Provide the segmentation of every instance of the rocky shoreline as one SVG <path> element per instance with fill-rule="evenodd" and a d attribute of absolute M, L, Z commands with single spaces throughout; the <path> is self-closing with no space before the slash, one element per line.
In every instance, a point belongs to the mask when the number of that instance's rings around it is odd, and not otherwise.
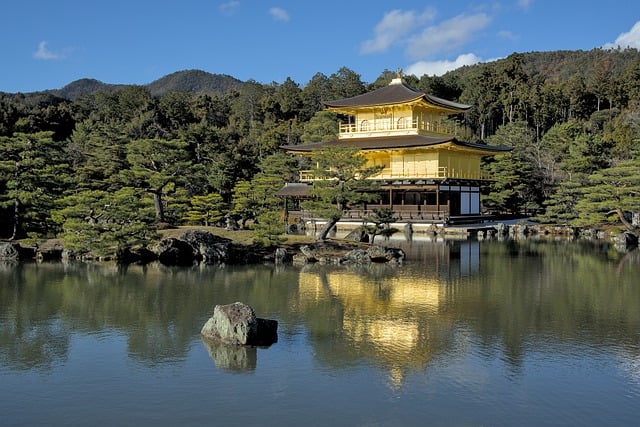
<path fill-rule="evenodd" d="M 24 246 L 15 242 L 0 242 L 0 261 L 26 261 L 30 260 L 47 261 L 69 260 L 90 261 L 113 261 L 124 264 L 143 264 L 158 261 L 166 265 L 187 266 L 200 263 L 209 264 L 229 264 L 282 263 L 305 264 L 315 263 L 331 265 L 381 263 L 402 264 L 406 256 L 401 249 L 365 243 L 365 236 L 361 235 L 357 238 L 352 235 L 347 239 L 295 244 L 276 247 L 265 247 L 257 245 L 244 245 L 236 243 L 231 239 L 217 236 L 208 231 L 199 229 L 188 229 L 177 237 L 167 237 L 149 247 L 132 247 L 120 252 L 115 258 L 103 258 L 95 257 L 90 254 L 78 254 L 64 249 L 59 241 L 53 240 L 41 246 Z M 510 238 L 515 239 L 539 237 L 598 240 L 611 243 L 617 251 L 626 252 L 638 247 L 638 236 L 629 232 L 605 232 L 597 229 L 523 224 L 507 225 L 500 223 L 494 226 L 468 229 L 466 238 L 475 238 L 479 240 L 495 238 L 499 239 Z M 434 229 L 431 233 L 435 237 L 439 233 Z"/>
<path fill-rule="evenodd" d="M 331 264 L 342 264 L 386 262 L 400 264 L 404 259 L 404 253 L 398 249 L 362 243 L 332 240 L 324 242 L 297 244 L 275 247 L 266 247 L 258 245 L 244 245 L 238 244 L 227 238 L 217 236 L 206 230 L 190 229 L 178 236 L 165 238 L 148 247 L 136 247 L 128 248 L 120 253 L 115 258 L 95 257 L 89 253 L 79 254 L 64 249 L 60 241 L 52 240 L 41 246 L 24 246 L 15 242 L 0 242 L 0 260 L 7 261 L 107 261 L 125 264 L 145 264 L 156 261 L 165 265 L 188 266 L 201 263 L 206 264 L 228 264 L 285 263 L 306 264 L 310 263 Z"/>

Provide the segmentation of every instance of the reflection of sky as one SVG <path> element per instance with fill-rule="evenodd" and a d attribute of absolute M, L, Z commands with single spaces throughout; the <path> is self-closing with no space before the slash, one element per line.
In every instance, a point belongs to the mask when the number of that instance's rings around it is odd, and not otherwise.
<path fill-rule="evenodd" d="M 621 349 L 617 354 L 617 358 L 620 364 L 620 367 L 625 374 L 635 383 L 640 386 L 640 355 L 637 351 L 634 355 L 632 352 Z M 636 397 L 640 398 L 640 394 Z"/>

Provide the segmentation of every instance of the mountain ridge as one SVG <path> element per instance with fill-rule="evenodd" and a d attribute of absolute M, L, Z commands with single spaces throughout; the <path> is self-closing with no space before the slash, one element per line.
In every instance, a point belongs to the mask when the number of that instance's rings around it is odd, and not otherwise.
<path fill-rule="evenodd" d="M 445 73 L 443 77 L 458 77 L 477 69 L 496 66 L 506 63 L 515 55 L 521 57 L 523 69 L 528 75 L 540 77 L 555 82 L 568 80 L 576 75 L 587 81 L 600 69 L 614 75 L 623 73 L 629 65 L 635 61 L 640 61 L 640 53 L 636 48 L 616 49 L 595 48 L 590 50 L 571 50 L 539 51 L 520 53 L 515 52 L 507 57 L 492 61 L 463 66 Z M 126 84 L 109 84 L 88 77 L 76 80 L 59 89 L 31 92 L 23 95 L 49 95 L 73 101 L 83 95 L 91 95 L 102 92 L 112 92 L 128 86 L 142 86 L 148 88 L 152 96 L 159 98 L 170 92 L 178 91 L 211 94 L 222 94 L 230 90 L 238 90 L 246 83 L 230 75 L 213 73 L 196 69 L 191 69 L 171 73 L 144 85 Z"/>
<path fill-rule="evenodd" d="M 81 78 L 66 85 L 62 88 L 30 93 L 28 94 L 45 93 L 73 101 L 84 95 L 93 95 L 97 93 L 110 93 L 129 86 L 142 86 L 147 88 L 153 97 L 161 97 L 167 93 L 180 91 L 213 95 L 225 93 L 229 90 L 237 90 L 245 83 L 227 74 L 216 74 L 193 69 L 179 71 L 166 75 L 147 84 L 142 85 L 126 84 L 110 84 L 91 78 Z"/>

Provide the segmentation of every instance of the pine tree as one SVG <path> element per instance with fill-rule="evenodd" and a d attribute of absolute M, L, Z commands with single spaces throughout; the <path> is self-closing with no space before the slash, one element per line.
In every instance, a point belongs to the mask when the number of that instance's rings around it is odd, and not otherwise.
<path fill-rule="evenodd" d="M 52 237 L 56 231 L 56 225 L 51 219 L 51 213 L 57 198 L 62 195 L 65 183 L 69 178 L 69 165 L 61 143 L 53 141 L 51 132 L 42 132 L 34 134 L 17 134 L 12 137 L 0 137 L 0 187 L 5 189 L 0 195 L 0 209 L 7 210 L 7 217 L 11 218 L 7 228 L 0 231 L 14 239 L 21 237 Z"/>
<path fill-rule="evenodd" d="M 153 196 L 156 216 L 158 222 L 165 222 L 165 209 L 164 196 L 169 185 L 183 185 L 187 179 L 191 162 L 189 161 L 186 142 L 179 140 L 144 139 L 140 140 L 134 140 L 127 144 L 127 159 L 130 165 L 130 169 L 122 171 L 121 176 L 128 185 L 145 190 Z"/>
<path fill-rule="evenodd" d="M 157 237 L 153 202 L 142 190 L 129 187 L 124 187 L 114 192 L 98 190 L 85 190 L 63 198 L 60 203 L 63 207 L 54 213 L 54 218 L 60 225 L 62 229 L 60 236 L 63 240 L 65 247 L 81 253 L 90 252 L 99 256 L 115 256 L 126 248 L 135 245 L 145 245 Z"/>
<path fill-rule="evenodd" d="M 190 201 L 190 207 L 183 219 L 190 222 L 196 222 L 201 223 L 205 226 L 209 226 L 222 219 L 224 216 L 223 212 L 225 204 L 222 197 L 219 194 L 213 193 L 201 196 L 194 196 Z"/>
<path fill-rule="evenodd" d="M 367 179 L 381 171 L 381 167 L 367 167 L 365 158 L 360 154 L 358 148 L 346 147 L 332 147 L 322 150 L 318 150 L 312 154 L 312 162 L 318 166 L 312 172 L 315 180 L 310 193 L 314 199 L 302 203 L 303 207 L 327 221 L 318 236 L 318 240 L 325 240 L 330 231 L 349 207 L 374 200 L 378 195 L 374 191 L 377 187 L 373 181 Z"/>
<path fill-rule="evenodd" d="M 583 188 L 583 197 L 576 205 L 579 215 L 576 225 L 596 225 L 611 222 L 614 215 L 626 228 L 633 232 L 638 232 L 637 227 L 630 223 L 628 216 L 632 213 L 640 213 L 640 173 L 640 159 L 636 159 L 622 162 L 615 166 L 595 172 L 589 176 L 589 185 Z"/>

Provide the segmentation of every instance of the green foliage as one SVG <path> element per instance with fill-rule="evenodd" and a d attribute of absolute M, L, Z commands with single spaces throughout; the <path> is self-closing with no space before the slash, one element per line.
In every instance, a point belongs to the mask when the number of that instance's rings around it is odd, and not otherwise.
<path fill-rule="evenodd" d="M 35 134 L 17 134 L 13 137 L 0 137 L 0 205 L 0 209 L 6 213 L 7 223 L 12 225 L 1 231 L 12 233 L 8 237 L 14 239 L 28 235 L 32 237 L 52 237 L 57 230 L 55 224 L 51 219 L 51 212 L 57 199 L 62 195 L 66 182 L 69 178 L 69 166 L 61 143 L 53 141 L 51 132 L 42 132 Z"/>
<path fill-rule="evenodd" d="M 232 202 L 233 208 L 231 213 L 239 217 L 243 228 L 248 220 L 253 219 L 265 212 L 279 210 L 283 201 L 274 195 L 286 182 L 291 182 L 295 177 L 297 172 L 295 161 L 291 156 L 281 153 L 277 153 L 267 157 L 259 165 L 261 171 L 256 174 L 251 181 L 243 180 L 238 182 L 234 188 L 233 193 Z"/>
<path fill-rule="evenodd" d="M 271 211 L 260 214 L 257 218 L 257 220 L 253 227 L 254 233 L 254 242 L 266 246 L 276 245 L 282 243 L 287 240 L 284 236 L 284 229 L 285 225 L 283 219 L 279 213 Z"/>
<path fill-rule="evenodd" d="M 127 168 L 126 149 L 127 139 L 117 127 L 108 125 L 88 119 L 77 124 L 76 128 L 71 136 L 67 151 L 71 159 L 76 185 L 81 188 L 87 189 L 116 190 L 121 184 L 118 178 L 121 171 Z"/>
<path fill-rule="evenodd" d="M 365 230 L 371 237 L 370 243 L 373 244 L 376 236 L 381 235 L 385 237 L 389 237 L 399 231 L 398 229 L 390 227 L 390 224 L 395 221 L 392 209 L 385 208 L 374 209 L 373 214 L 365 217 L 363 221 Z M 372 223 L 372 225 L 368 225 L 367 223 Z"/>
<path fill-rule="evenodd" d="M 110 192 L 98 190 L 85 190 L 73 195 L 67 196 L 60 201 L 61 208 L 55 212 L 54 218 L 60 225 L 62 229 L 60 236 L 64 241 L 65 247 L 82 253 L 89 252 L 99 256 L 113 256 L 123 249 L 135 245 L 145 245 L 151 240 L 157 237 L 153 204 L 150 198 L 146 198 L 141 190 L 130 187 L 124 187 L 114 192 Z"/>
<path fill-rule="evenodd" d="M 306 144 L 312 143 L 323 142 L 338 139 L 338 118 L 336 113 L 329 111 L 320 111 L 313 116 L 306 125 L 304 132 L 301 137 L 302 142 Z"/>
<path fill-rule="evenodd" d="M 190 222 L 195 222 L 205 226 L 209 226 L 221 220 L 224 216 L 223 212 L 225 205 L 223 198 L 218 194 L 212 193 L 207 195 L 195 196 L 190 200 L 190 207 L 183 219 Z"/>
<path fill-rule="evenodd" d="M 615 166 L 601 170 L 590 175 L 588 183 L 582 190 L 583 196 L 576 205 L 579 215 L 575 223 L 579 225 L 594 225 L 614 221 L 613 215 L 617 215 L 617 219 L 624 223 L 626 220 L 623 214 L 631 212 L 640 212 L 640 159 L 621 162 Z"/>
<path fill-rule="evenodd" d="M 539 180 L 532 161 L 533 154 L 530 152 L 533 138 L 529 129 L 521 122 L 513 122 L 500 128 L 496 134 L 488 139 L 491 144 L 513 147 L 513 151 L 509 154 L 499 156 L 487 160 L 484 167 L 493 178 L 488 190 L 483 196 L 484 207 L 490 210 L 518 214 L 524 210 L 537 207 L 540 199 L 540 192 L 538 188 Z"/>
<path fill-rule="evenodd" d="M 165 207 L 163 199 L 167 188 L 171 185 L 176 186 L 183 185 L 186 181 L 191 163 L 188 160 L 187 143 L 180 140 L 146 139 L 142 140 L 134 140 L 127 144 L 127 160 L 131 166 L 121 173 L 123 181 L 134 187 L 147 191 L 153 196 L 157 221 L 165 222 Z"/>
<path fill-rule="evenodd" d="M 485 168 L 492 175 L 493 180 L 488 189 L 483 195 L 482 200 L 484 207 L 490 211 L 505 212 L 513 214 L 521 214 L 526 207 L 532 207 L 534 202 L 533 195 L 530 191 L 528 179 L 532 173 L 531 165 L 525 162 L 522 157 L 515 154 L 506 154 L 491 160 Z"/>
<path fill-rule="evenodd" d="M 107 85 L 86 79 L 75 82 L 59 91 L 24 94 L 0 94 L 0 136 L 4 137 L 0 145 L 0 236 L 54 235 L 59 226 L 51 221 L 52 206 L 65 195 L 104 190 L 113 194 L 126 186 L 145 191 L 144 204 L 154 197 L 157 220 L 179 224 L 188 212 L 191 198 L 217 192 L 228 205 L 233 201 L 234 214 L 251 219 L 263 212 L 280 209 L 279 200 L 270 197 L 284 182 L 296 179 L 286 163 L 263 164 L 284 144 L 311 143 L 335 139 L 337 132 L 335 114 L 323 110 L 322 101 L 358 95 L 387 84 L 396 73 L 385 69 L 372 85 L 365 84 L 357 73 L 345 67 L 328 76 L 318 72 L 304 85 L 287 78 L 283 83 L 264 84 L 191 70 L 175 73 L 146 86 Z M 500 60 L 455 70 L 442 76 L 405 76 L 406 83 L 439 97 L 475 105 L 463 116 L 468 134 L 458 133 L 460 139 L 479 140 L 513 147 L 512 155 L 486 162 L 487 169 L 497 177 L 492 194 L 484 194 L 485 208 L 515 212 L 543 205 L 548 219 L 565 222 L 577 217 L 586 206 L 578 203 L 588 175 L 640 157 L 640 60 L 637 49 L 595 50 L 583 52 L 562 51 L 515 54 Z M 331 183 L 352 182 L 329 176 L 315 186 L 317 201 L 324 200 L 325 215 L 336 218 L 346 206 L 361 204 L 355 193 L 367 194 L 365 180 L 354 185 L 356 190 L 349 192 L 350 183 L 338 193 Z"/>
<path fill-rule="evenodd" d="M 373 201 L 378 195 L 373 191 L 378 188 L 375 182 L 368 180 L 368 178 L 380 172 L 381 167 L 367 167 L 365 158 L 359 152 L 358 148 L 348 147 L 333 147 L 322 150 L 318 150 L 312 154 L 312 160 L 316 167 L 312 172 L 315 180 L 310 193 L 313 199 L 302 203 L 303 208 L 327 220 L 327 223 L 320 234 L 319 239 L 325 239 L 329 231 L 342 216 L 347 208 L 366 202 Z"/>
<path fill-rule="evenodd" d="M 557 185 L 557 189 L 544 202 L 545 211 L 533 218 L 535 221 L 564 225 L 570 225 L 578 216 L 578 212 L 576 206 L 582 195 L 582 188 L 584 184 L 584 175 L 580 174 L 574 174 L 570 180 L 562 181 Z"/>
<path fill-rule="evenodd" d="M 183 70 L 167 75 L 151 83 L 147 86 L 149 90 L 154 97 L 162 97 L 173 92 L 193 92 L 212 95 L 217 94 L 221 94 L 231 90 L 237 90 L 242 86 L 242 82 L 230 76 L 218 74 L 214 74 L 199 70 Z"/>

